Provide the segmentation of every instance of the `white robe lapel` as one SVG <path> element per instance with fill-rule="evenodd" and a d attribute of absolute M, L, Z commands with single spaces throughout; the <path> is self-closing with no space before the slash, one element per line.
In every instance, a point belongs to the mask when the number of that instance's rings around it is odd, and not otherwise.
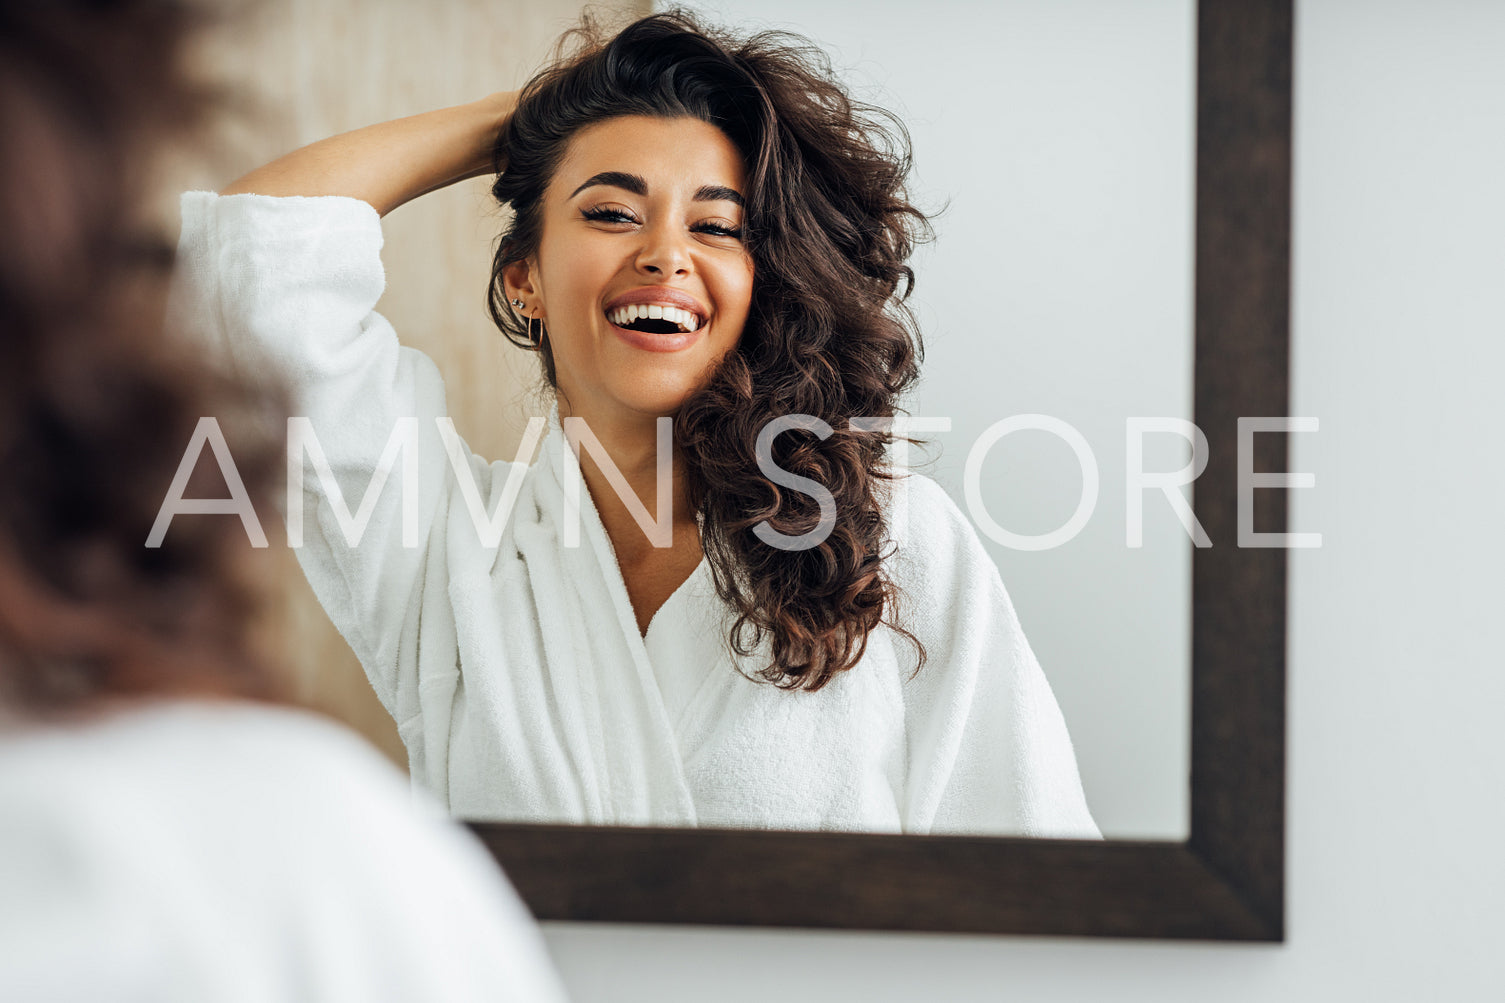
<path fill-rule="evenodd" d="M 586 729 L 585 746 L 602 818 L 587 819 L 601 824 L 650 825 L 695 825 L 696 817 L 676 739 L 642 640 L 616 557 L 589 492 L 582 483 L 580 493 L 581 546 L 564 547 L 565 477 L 579 477 L 578 459 L 565 438 L 555 409 L 536 473 L 540 520 L 557 520 L 553 537 L 562 576 L 545 588 L 535 579 L 541 618 L 548 618 L 544 639 L 551 676 L 577 692 Z"/>

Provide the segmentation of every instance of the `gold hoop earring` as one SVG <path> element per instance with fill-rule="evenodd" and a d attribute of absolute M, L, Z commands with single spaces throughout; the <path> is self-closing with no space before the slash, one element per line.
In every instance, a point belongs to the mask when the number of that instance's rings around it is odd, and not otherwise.
<path fill-rule="evenodd" d="M 534 317 L 530 316 L 528 320 L 528 335 L 532 351 L 541 351 L 545 329 L 541 318 Z M 534 333 L 534 324 L 537 323 L 537 334 Z"/>

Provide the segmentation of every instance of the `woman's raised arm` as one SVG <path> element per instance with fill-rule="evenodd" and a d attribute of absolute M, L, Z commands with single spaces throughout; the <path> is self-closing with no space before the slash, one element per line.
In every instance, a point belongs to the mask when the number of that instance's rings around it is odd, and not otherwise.
<path fill-rule="evenodd" d="M 220 193 L 224 195 L 250 193 L 272 196 L 347 196 L 365 201 L 383 215 L 414 198 L 464 179 L 490 173 L 496 135 L 517 104 L 515 92 L 500 92 L 474 102 L 389 121 L 330 137 L 293 151 L 241 177 Z"/>

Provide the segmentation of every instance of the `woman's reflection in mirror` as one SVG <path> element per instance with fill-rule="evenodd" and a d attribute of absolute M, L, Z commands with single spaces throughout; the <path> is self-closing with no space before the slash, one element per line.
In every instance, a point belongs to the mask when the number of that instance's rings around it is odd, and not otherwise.
<path fill-rule="evenodd" d="M 910 143 L 898 118 L 852 100 L 821 51 L 793 34 L 732 35 L 671 11 L 611 32 L 587 21 L 522 90 L 341 134 L 284 156 L 215 193 L 186 194 L 180 254 L 187 310 L 243 360 L 268 358 L 294 378 L 293 414 L 311 421 L 339 494 L 315 471 L 303 479 L 311 516 L 300 561 L 320 601 L 357 654 L 407 747 L 413 780 L 466 819 L 1096 837 L 1064 721 L 995 567 L 957 506 L 929 477 L 886 467 L 887 424 L 848 421 L 892 417 L 920 372 L 921 334 L 905 300 L 914 284 L 908 258 L 930 227 L 907 193 Z M 381 216 L 417 196 L 477 175 L 493 177 L 492 196 L 511 216 L 495 247 L 490 312 L 504 335 L 535 355 L 554 402 L 540 456 L 531 466 L 477 458 L 448 428 L 444 381 L 429 358 L 405 345 L 374 307 L 383 289 Z M 361 544 L 347 544 L 335 513 L 396 466 L 416 487 L 375 497 Z M 788 429 L 768 443 L 780 477 L 757 463 L 760 432 L 784 415 L 807 415 L 825 426 Z M 477 541 L 472 513 L 511 511 L 497 541 Z M 659 418 L 672 418 L 673 477 L 658 479 Z M 399 421 L 416 418 L 416 448 L 393 453 L 389 436 Z M 403 547 L 402 512 L 416 513 L 422 545 Z M 895 484 L 908 490 L 904 525 L 890 517 Z M 641 523 L 673 513 L 663 539 L 650 540 Z M 817 546 L 782 546 L 827 522 Z"/>

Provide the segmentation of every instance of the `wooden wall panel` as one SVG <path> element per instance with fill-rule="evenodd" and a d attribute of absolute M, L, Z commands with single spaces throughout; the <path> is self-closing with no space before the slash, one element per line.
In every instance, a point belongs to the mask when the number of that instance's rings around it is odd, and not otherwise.
<path fill-rule="evenodd" d="M 206 161 L 175 173 L 190 187 L 218 188 L 263 162 L 327 135 L 519 87 L 547 58 L 559 34 L 581 16 L 578 0 L 266 0 L 236 15 L 206 41 L 198 56 L 243 98 L 216 126 Z M 396 210 L 384 221 L 387 288 L 379 307 L 406 343 L 430 354 L 446 377 L 450 408 L 457 426 L 476 452 L 490 457 L 514 456 L 527 413 L 539 413 L 534 390 L 540 381 L 535 357 L 506 343 L 484 310 L 492 243 L 503 222 L 483 177 L 436 193 Z M 407 760 L 393 724 L 379 705 L 351 651 L 322 613 L 281 533 L 272 530 L 274 591 L 258 636 L 292 675 L 299 701 L 351 724 L 403 767 Z M 599 15 L 625 20 L 648 12 L 646 0 L 593 5 Z"/>

